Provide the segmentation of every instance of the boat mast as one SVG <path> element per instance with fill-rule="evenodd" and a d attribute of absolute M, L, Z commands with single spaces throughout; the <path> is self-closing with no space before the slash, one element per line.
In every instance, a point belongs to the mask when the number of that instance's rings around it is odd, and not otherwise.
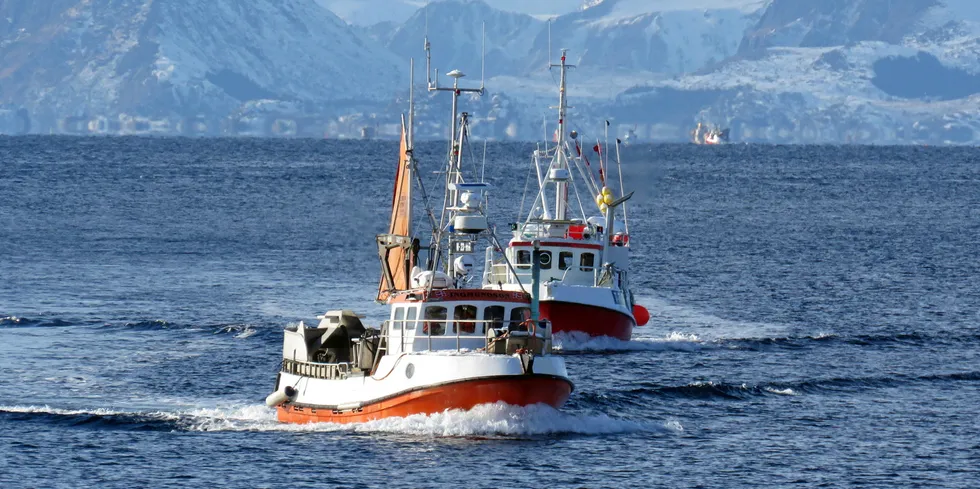
<path fill-rule="evenodd" d="M 449 91 L 452 96 L 449 143 L 449 148 L 447 156 L 446 193 L 439 224 L 440 235 L 447 225 L 446 216 L 447 207 L 455 206 L 459 197 L 457 188 L 454 184 L 463 182 L 460 166 L 462 155 L 462 146 L 465 134 L 465 122 L 466 116 L 464 112 L 461 129 L 457 132 L 458 104 L 458 98 L 463 93 L 475 93 L 481 96 L 485 93 L 485 72 L 481 74 L 481 83 L 479 88 L 464 88 L 459 86 L 459 79 L 466 75 L 457 68 L 446 74 L 453 79 L 452 87 L 440 87 L 438 70 L 431 69 L 431 45 L 427 36 L 427 16 L 426 19 L 426 33 L 424 39 L 424 47 L 426 58 L 427 91 L 432 92 Z M 435 268 L 439 262 L 441 251 L 441 237 L 433 235 L 431 259 L 431 269 Z M 452 278 L 454 275 L 452 261 L 452 245 L 450 242 L 447 259 L 447 272 Z M 485 26 L 484 24 L 483 63 L 485 68 Z M 452 241 L 452 232 L 448 239 Z"/>
<path fill-rule="evenodd" d="M 407 146 L 409 151 L 413 150 L 414 142 L 413 135 L 414 137 L 414 58 L 410 58 L 410 79 L 409 102 L 408 129 L 407 132 Z"/>
<path fill-rule="evenodd" d="M 408 175 L 409 182 L 407 190 L 407 201 L 408 231 L 407 236 L 413 236 L 412 201 L 412 186 L 411 179 L 413 167 L 412 162 L 414 158 L 413 151 L 414 144 L 413 137 L 414 111 L 414 99 L 413 95 L 414 87 L 414 59 L 410 59 L 410 82 L 408 122 L 407 127 L 403 127 L 406 139 L 406 148 L 407 158 L 405 171 L 409 172 Z M 402 125 L 407 126 L 403 118 Z M 412 266 L 416 265 L 413 260 Z"/>
<path fill-rule="evenodd" d="M 566 84 L 566 77 L 567 69 L 575 66 L 566 64 L 566 49 L 562 49 L 562 52 L 559 64 L 551 64 L 550 67 L 560 67 L 559 105 L 557 107 L 559 112 L 556 145 L 555 163 L 551 168 L 568 170 L 568 160 L 564 150 L 565 132 L 565 119 L 567 111 Z M 558 179 L 555 183 L 556 188 L 555 205 L 555 214 L 554 219 L 559 220 L 566 220 L 567 200 L 567 181 Z"/>

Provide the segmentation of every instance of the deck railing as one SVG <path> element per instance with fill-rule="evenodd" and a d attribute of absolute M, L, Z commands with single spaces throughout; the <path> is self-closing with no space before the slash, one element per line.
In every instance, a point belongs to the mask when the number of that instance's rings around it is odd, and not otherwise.
<path fill-rule="evenodd" d="M 355 371 L 353 362 L 329 363 L 283 359 L 280 370 L 286 373 L 319 379 L 331 380 L 336 379 L 345 379 Z M 452 348 L 444 348 L 433 350 L 433 342 L 440 343 L 448 341 L 455 341 L 456 352 L 462 351 L 461 341 L 468 339 L 482 339 L 482 346 L 477 350 L 493 351 L 494 344 L 507 338 L 511 333 L 516 332 L 525 335 L 529 333 L 525 330 L 508 328 L 508 332 L 503 335 L 490 337 L 485 334 L 461 334 L 461 328 L 455 328 L 455 335 L 431 335 L 431 326 L 426 334 L 415 335 L 416 330 L 412 330 L 411 341 L 405 341 L 409 338 L 402 334 L 401 343 L 402 347 L 400 353 L 405 352 L 405 345 L 414 344 L 417 339 L 423 338 L 427 339 L 428 351 L 446 351 Z M 499 324 L 501 320 L 463 320 L 459 319 L 447 320 L 423 319 L 417 321 L 433 324 L 460 323 L 485 324 L 490 323 Z M 535 329 L 534 336 L 542 340 L 546 351 L 550 351 L 550 324 L 545 320 L 543 328 L 539 327 Z M 388 345 L 391 345 L 390 319 L 383 324 L 381 333 Z M 384 349 L 379 348 L 376 359 L 371 371 L 376 368 L 382 352 L 392 353 L 389 347 Z M 505 319 L 504 324 L 514 322 Z"/>
<path fill-rule="evenodd" d="M 487 349 L 494 338 L 487 335 L 487 325 L 494 325 L 491 329 L 500 329 L 506 327 L 511 331 L 520 331 L 522 321 L 503 319 L 485 319 L 481 320 L 459 319 L 422 319 L 398 320 L 403 322 L 402 328 L 396 330 L 391 327 L 394 320 L 385 321 L 382 331 L 386 331 L 389 346 L 396 341 L 401 346 L 400 351 L 406 351 L 406 345 L 415 345 L 418 339 L 426 339 L 427 351 L 441 351 L 450 350 L 453 348 L 437 348 L 449 342 L 454 342 L 456 351 L 462 351 L 462 340 L 483 340 L 480 348 Z M 462 332 L 461 324 L 472 324 L 474 333 L 466 333 Z M 549 331 L 536 329 L 535 335 L 547 340 Z M 443 324 L 443 334 L 433 335 L 433 326 Z M 414 324 L 414 328 L 406 330 L 404 326 L 410 322 Z M 446 336 L 445 331 L 449 331 L 450 326 L 453 326 L 454 333 Z M 476 325 L 483 325 L 482 333 L 477 333 Z M 424 326 L 429 326 L 424 332 L 422 330 Z M 433 349 L 433 342 L 438 347 Z M 398 331 L 402 334 L 392 334 Z M 526 331 L 526 327 L 522 330 Z"/>
<path fill-rule="evenodd" d="M 563 283 L 578 285 L 592 285 L 596 283 L 599 267 L 574 265 L 564 270 L 559 280 Z M 506 264 L 496 263 L 491 263 L 485 268 L 483 285 L 495 285 L 499 283 L 511 283 L 509 271 Z M 514 267 L 517 269 L 516 278 L 523 284 L 531 284 L 531 278 L 530 265 L 521 264 Z M 588 279 L 583 279 L 583 276 L 573 277 L 569 277 L 569 272 L 589 272 Z M 547 270 L 541 274 L 547 276 Z"/>

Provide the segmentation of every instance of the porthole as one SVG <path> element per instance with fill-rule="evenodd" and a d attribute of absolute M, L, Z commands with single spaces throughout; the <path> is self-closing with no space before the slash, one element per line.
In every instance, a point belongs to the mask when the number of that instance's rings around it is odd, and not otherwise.
<path fill-rule="evenodd" d="M 550 251 L 541 251 L 539 259 L 540 269 L 550 269 L 552 261 L 552 256 Z"/>

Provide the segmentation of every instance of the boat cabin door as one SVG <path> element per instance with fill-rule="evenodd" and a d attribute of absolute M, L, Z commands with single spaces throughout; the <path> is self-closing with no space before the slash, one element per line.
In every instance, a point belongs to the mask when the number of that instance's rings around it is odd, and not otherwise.
<path fill-rule="evenodd" d="M 418 306 L 396 306 L 393 310 L 388 332 L 388 346 L 390 354 L 398 354 L 412 350 L 411 345 L 414 337 Z"/>

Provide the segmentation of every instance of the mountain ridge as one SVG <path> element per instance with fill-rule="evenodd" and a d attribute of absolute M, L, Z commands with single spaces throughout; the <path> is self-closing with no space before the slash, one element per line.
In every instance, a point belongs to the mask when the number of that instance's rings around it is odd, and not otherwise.
<path fill-rule="evenodd" d="M 980 3 L 969 0 L 822 0 L 804 3 L 782 0 L 601 0 L 558 16 L 549 23 L 531 15 L 492 7 L 500 0 L 434 1 L 401 21 L 354 27 L 310 0 L 258 0 L 254 2 L 179 0 L 55 0 L 42 6 L 26 0 L 13 0 L 0 6 L 0 66 L 0 122 L 0 127 L 67 132 L 162 132 L 193 126 L 202 134 L 383 136 L 395 133 L 407 97 L 407 58 L 415 58 L 420 134 L 438 138 L 445 123 L 441 100 L 426 92 L 422 40 L 427 34 L 432 44 L 432 69 L 465 71 L 464 85 L 475 85 L 483 70 L 481 28 L 486 24 L 486 97 L 465 99 L 479 137 L 537 138 L 556 98 L 555 75 L 546 68 L 565 47 L 574 65 L 569 90 L 572 119 L 592 128 L 611 118 L 618 135 L 632 129 L 642 140 L 683 140 L 696 121 L 731 126 L 734 139 L 776 142 L 949 142 L 964 144 L 980 141 L 980 114 L 973 108 L 980 92 Z M 146 118 L 137 131 L 125 116 Z M 25 124 L 25 109 L 34 120 Z"/>

